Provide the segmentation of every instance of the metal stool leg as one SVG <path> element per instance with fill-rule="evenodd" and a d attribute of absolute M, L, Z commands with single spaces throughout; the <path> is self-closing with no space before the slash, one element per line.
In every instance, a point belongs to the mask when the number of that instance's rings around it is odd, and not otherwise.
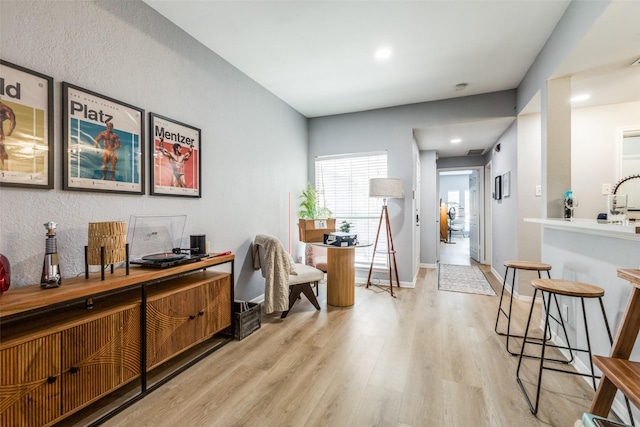
<path fill-rule="evenodd" d="M 542 340 L 541 345 L 542 345 L 541 354 L 539 358 L 538 376 L 536 389 L 535 404 L 529 396 L 520 377 L 520 371 L 522 359 L 524 356 L 524 350 L 527 343 L 532 344 L 541 344 L 528 342 L 528 329 L 530 324 L 538 288 L 535 289 L 527 323 L 527 328 L 524 338 L 516 374 L 517 382 L 526 400 L 530 410 L 534 415 L 537 414 L 541 389 L 543 369 L 548 369 L 563 372 L 562 370 L 544 367 L 545 360 L 558 362 L 569 363 L 558 359 L 545 359 L 546 346 L 557 347 L 556 345 L 547 344 L 548 340 Z M 546 309 L 545 314 L 544 331 L 550 330 L 549 324 L 549 320 L 551 316 L 551 293 L 547 291 L 547 300 L 545 306 L 549 309 Z M 545 292 L 541 292 L 543 303 L 545 303 Z M 557 299 L 555 294 L 553 295 L 557 305 Z M 570 345 L 568 344 L 569 349 L 571 349 Z M 564 336 L 568 341 L 568 337 Z"/>
<path fill-rule="evenodd" d="M 518 385 L 523 393 L 531 412 L 535 415 L 537 413 L 541 388 L 542 373 L 547 340 L 542 340 L 542 348 L 541 352 L 538 376 L 535 405 L 532 403 L 530 398 L 519 375 L 525 348 L 527 343 L 527 337 L 536 298 L 538 289 L 535 288 L 533 298 L 527 322 L 527 325 L 519 358 L 519 360 L 516 372 L 516 377 Z M 546 311 L 544 331 L 547 330 L 549 318 L 549 309 Z M 547 306 L 550 306 L 551 293 L 549 293 Z M 544 292 L 542 292 L 542 298 L 544 302 Z"/>
<path fill-rule="evenodd" d="M 495 325 L 494 331 L 500 335 L 505 335 L 505 334 L 498 331 L 498 325 L 501 313 L 505 315 L 510 321 L 510 316 L 506 316 L 508 315 L 503 311 L 502 304 L 506 286 L 506 282 L 508 274 L 509 269 L 508 265 L 506 268 L 505 275 L 503 279 L 502 289 L 498 308 Z"/>
<path fill-rule="evenodd" d="M 513 294 L 515 287 L 515 277 L 517 270 L 516 268 L 511 268 L 512 272 L 511 290 L 510 295 L 508 312 L 505 312 L 502 307 L 502 303 L 508 276 L 509 267 L 507 266 L 506 268 L 498 310 L 494 331 L 500 336 L 506 336 L 506 344 L 505 346 L 508 353 L 514 356 L 519 356 L 520 352 L 515 352 L 510 350 L 509 342 L 510 338 L 524 338 L 524 335 L 516 335 L 510 333 L 510 328 L 513 299 Z M 507 329 L 506 333 L 498 331 L 498 326 L 501 313 L 507 318 Z M 543 338 L 528 338 L 535 340 L 551 340 L 551 332 L 549 327 L 545 332 L 545 333 Z M 550 359 L 553 361 L 564 363 L 571 363 L 562 360 Z M 543 298 L 543 304 L 545 312 L 547 311 L 547 305 Z M 522 357 L 537 358 L 537 356 L 525 355 Z M 537 270 L 538 278 L 541 278 L 540 270 Z M 549 270 L 547 273 L 549 279 L 551 278 Z M 555 318 L 553 319 L 559 323 Z"/>

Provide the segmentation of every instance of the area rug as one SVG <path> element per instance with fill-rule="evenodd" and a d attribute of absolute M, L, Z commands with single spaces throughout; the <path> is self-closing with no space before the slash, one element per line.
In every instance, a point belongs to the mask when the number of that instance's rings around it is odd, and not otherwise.
<path fill-rule="evenodd" d="M 447 264 L 440 264 L 438 274 L 438 290 L 495 296 L 496 294 L 488 282 L 480 268 L 476 266 L 453 265 Z"/>

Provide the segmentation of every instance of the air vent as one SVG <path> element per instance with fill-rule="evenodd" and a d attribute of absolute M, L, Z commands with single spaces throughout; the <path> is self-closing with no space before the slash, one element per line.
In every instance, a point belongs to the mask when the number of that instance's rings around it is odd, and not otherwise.
<path fill-rule="evenodd" d="M 483 154 L 484 153 L 484 149 L 470 149 L 464 154 L 467 156 L 478 156 Z"/>
<path fill-rule="evenodd" d="M 636 59 L 632 64 L 631 62 L 631 66 L 639 66 L 640 64 L 640 58 Z"/>

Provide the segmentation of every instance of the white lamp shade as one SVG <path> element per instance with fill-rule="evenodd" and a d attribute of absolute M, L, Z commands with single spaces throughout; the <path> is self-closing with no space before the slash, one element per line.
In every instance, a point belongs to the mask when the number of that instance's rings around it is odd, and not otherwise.
<path fill-rule="evenodd" d="M 403 198 L 404 196 L 402 185 L 402 180 L 398 179 L 390 178 L 374 178 L 370 179 L 369 194 L 370 197 L 387 198 Z"/>

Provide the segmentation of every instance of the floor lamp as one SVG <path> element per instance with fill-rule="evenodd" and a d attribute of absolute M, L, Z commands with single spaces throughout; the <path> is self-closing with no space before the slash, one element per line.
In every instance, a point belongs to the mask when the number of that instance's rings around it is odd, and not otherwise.
<path fill-rule="evenodd" d="M 385 223 L 385 230 L 387 241 L 387 248 L 386 252 L 388 260 L 389 272 L 389 292 L 393 297 L 393 288 L 392 271 L 395 271 L 396 284 L 399 288 L 399 281 L 396 260 L 396 253 L 394 247 L 387 206 L 387 199 L 392 198 L 403 198 L 402 180 L 390 178 L 375 178 L 370 179 L 369 196 L 383 199 L 383 203 L 375 243 L 373 249 L 372 259 L 367 281 L 366 288 L 369 288 L 375 257 L 376 256 L 378 243 L 383 222 Z"/>

